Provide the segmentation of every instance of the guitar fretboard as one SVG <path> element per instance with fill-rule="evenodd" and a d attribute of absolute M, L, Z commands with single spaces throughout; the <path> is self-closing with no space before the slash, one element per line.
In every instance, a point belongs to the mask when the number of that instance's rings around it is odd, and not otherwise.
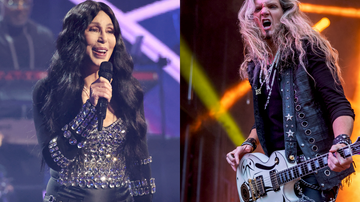
<path fill-rule="evenodd" d="M 274 177 L 276 178 L 278 183 L 273 182 L 273 186 L 275 184 L 278 186 L 299 178 L 313 173 L 319 170 L 328 166 L 328 153 L 327 153 L 306 161 L 297 165 L 276 173 L 275 177 L 272 172 L 272 180 Z M 349 147 L 350 146 L 344 147 L 342 148 L 337 151 L 342 157 L 346 158 L 360 152 L 360 144 L 357 140 L 357 142 L 353 144 Z"/>

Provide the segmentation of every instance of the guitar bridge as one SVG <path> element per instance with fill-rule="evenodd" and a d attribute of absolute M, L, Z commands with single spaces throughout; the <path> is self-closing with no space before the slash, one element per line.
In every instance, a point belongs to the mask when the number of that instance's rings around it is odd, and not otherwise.
<path fill-rule="evenodd" d="M 265 189 L 263 178 L 262 174 L 261 176 L 258 176 L 254 179 L 249 179 L 248 181 L 250 186 L 252 198 L 254 202 L 255 201 L 261 197 L 262 197 L 267 195 Z"/>

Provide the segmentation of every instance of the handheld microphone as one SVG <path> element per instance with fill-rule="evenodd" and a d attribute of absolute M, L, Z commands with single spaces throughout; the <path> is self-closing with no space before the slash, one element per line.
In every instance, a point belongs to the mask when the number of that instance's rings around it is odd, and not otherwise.
<path fill-rule="evenodd" d="M 97 104 L 96 108 L 98 121 L 98 131 L 101 131 L 103 126 L 103 120 L 104 120 L 106 116 L 106 112 L 108 104 L 108 100 L 106 98 L 100 97 Z M 113 71 L 113 67 L 111 62 L 106 62 L 106 61 L 101 63 L 100 68 L 98 73 L 99 75 L 99 77 L 103 77 L 107 79 L 109 81 L 111 80 Z"/>

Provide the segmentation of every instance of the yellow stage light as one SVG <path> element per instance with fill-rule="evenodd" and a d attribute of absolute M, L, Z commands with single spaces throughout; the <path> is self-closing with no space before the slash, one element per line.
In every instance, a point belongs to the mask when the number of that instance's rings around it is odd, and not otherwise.
<path fill-rule="evenodd" d="M 245 140 L 239 128 L 234 120 L 228 112 L 222 108 L 220 104 L 219 97 L 213 87 L 211 81 L 207 77 L 200 64 L 193 58 L 191 50 L 187 46 L 184 41 L 185 40 L 180 40 L 180 56 L 181 54 L 180 67 L 181 74 L 188 82 L 192 73 L 192 78 L 197 78 L 192 80 L 192 86 L 194 91 L 202 102 L 207 108 L 211 112 L 213 112 L 213 116 L 222 126 L 234 144 L 239 145 Z M 202 120 L 204 120 L 204 116 L 199 116 L 195 122 L 193 130 L 199 129 Z"/>

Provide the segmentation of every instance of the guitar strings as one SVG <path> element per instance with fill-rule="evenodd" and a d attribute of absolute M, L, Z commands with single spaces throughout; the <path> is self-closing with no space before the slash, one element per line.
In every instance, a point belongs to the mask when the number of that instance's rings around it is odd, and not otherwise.
<path fill-rule="evenodd" d="M 252 179 L 252 185 L 255 185 L 257 190 L 257 194 L 259 194 L 259 188 L 262 188 L 265 193 L 266 191 L 266 184 L 270 184 L 271 186 L 270 187 L 274 189 L 272 182 L 277 182 L 277 185 L 280 186 L 285 184 L 289 182 L 307 175 L 319 170 L 328 166 L 327 161 L 326 163 L 324 162 L 328 160 L 326 156 L 330 153 L 326 153 L 317 157 L 301 163 L 288 168 L 276 173 L 273 175 L 269 174 L 271 175 L 264 177 L 264 175 L 262 180 L 257 180 L 256 177 Z M 351 156 L 358 153 L 359 148 L 358 144 L 360 144 L 357 140 L 354 144 L 344 147 L 338 150 L 339 153 L 343 156 L 344 156 L 344 149 L 349 149 L 350 155 Z M 285 179 L 284 180 L 280 179 L 282 174 L 285 176 L 281 177 Z M 317 161 L 317 165 L 315 165 L 316 160 Z M 353 151 L 351 150 L 355 150 L 355 152 Z M 275 178 L 279 177 L 279 179 Z M 315 169 L 312 168 L 314 167 Z M 290 174 L 288 173 L 291 172 Z"/>
<path fill-rule="evenodd" d="M 298 164 L 292 167 L 288 167 L 288 168 L 276 173 L 275 175 L 271 175 L 264 177 L 263 175 L 263 180 L 257 180 L 256 177 L 253 180 L 253 185 L 255 185 L 257 189 L 262 186 L 262 181 L 264 185 L 263 187 L 265 191 L 266 184 L 270 184 L 272 188 L 273 186 L 272 182 L 277 182 L 279 186 L 287 183 L 294 180 L 311 173 L 315 171 L 313 170 L 321 169 L 327 166 L 328 165 L 323 163 L 322 161 L 322 165 L 319 164 L 319 160 L 325 160 L 322 158 L 326 156 L 329 154 L 324 154 L 308 161 Z M 318 163 L 319 167 L 316 167 L 315 162 L 316 161 L 318 161 Z M 299 168 L 301 169 L 301 173 L 299 172 Z M 310 170 L 308 166 L 312 167 L 311 168 Z M 279 179 L 275 179 L 278 177 L 279 177 Z M 314 167 L 315 169 L 312 168 Z M 279 176 L 282 175 L 284 176 Z"/>

